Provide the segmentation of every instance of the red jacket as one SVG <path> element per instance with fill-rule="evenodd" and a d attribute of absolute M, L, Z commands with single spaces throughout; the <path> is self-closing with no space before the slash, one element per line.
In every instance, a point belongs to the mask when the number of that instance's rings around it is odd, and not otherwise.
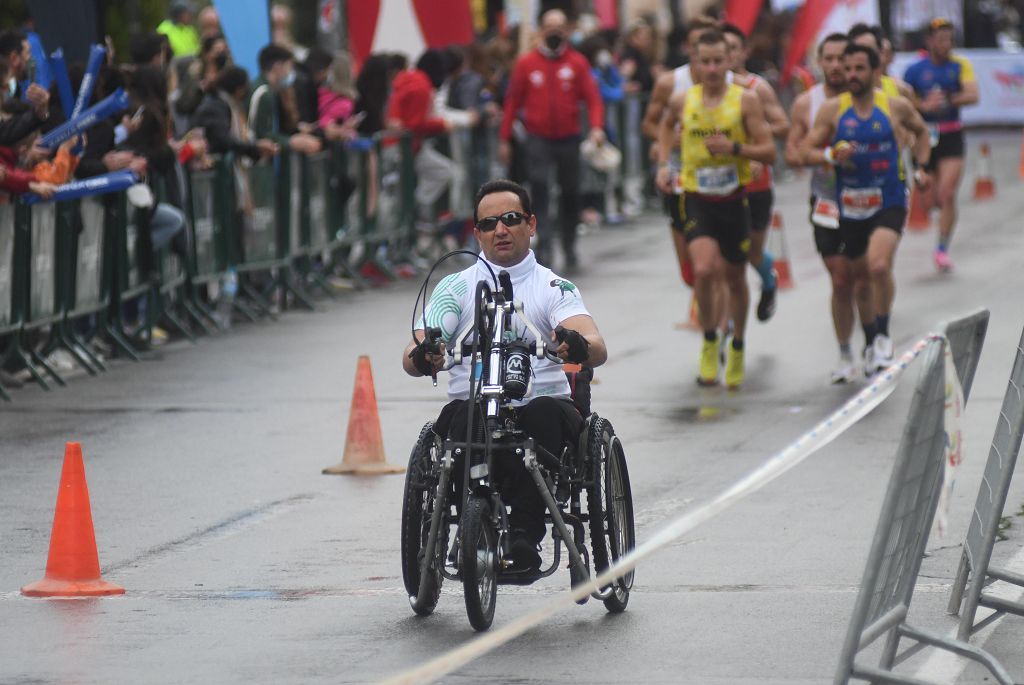
<path fill-rule="evenodd" d="M 5 173 L 0 181 L 0 190 L 6 191 L 17 194 L 23 194 L 29 192 L 29 184 L 37 181 L 33 173 L 17 167 L 18 155 L 11 147 L 0 147 L 0 165 Z"/>
<path fill-rule="evenodd" d="M 394 79 L 388 105 L 386 119 L 399 119 L 403 126 L 414 134 L 414 148 L 418 149 L 422 138 L 445 133 L 445 120 L 433 114 L 434 89 L 430 80 L 425 72 L 413 69 L 401 72 Z"/>
<path fill-rule="evenodd" d="M 580 101 L 587 105 L 589 121 L 592 128 L 604 128 L 604 112 L 603 103 L 586 58 L 569 47 L 560 56 L 551 60 L 535 49 L 517 59 L 504 102 L 504 114 L 500 134 L 502 140 L 510 139 L 513 122 L 519 112 L 528 132 L 544 138 L 557 139 L 580 135 Z"/>

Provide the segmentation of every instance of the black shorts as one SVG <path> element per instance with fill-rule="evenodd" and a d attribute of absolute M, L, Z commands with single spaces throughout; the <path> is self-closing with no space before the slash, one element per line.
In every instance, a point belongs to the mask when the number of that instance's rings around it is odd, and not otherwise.
<path fill-rule="evenodd" d="M 857 259 L 865 254 L 871 234 L 877 227 L 886 227 L 901 235 L 907 214 L 907 209 L 903 206 L 892 206 L 884 208 L 869 218 L 862 220 L 856 220 L 840 219 L 839 228 L 842 244 L 840 253 L 849 259 Z"/>
<path fill-rule="evenodd" d="M 754 232 L 764 232 L 770 227 L 774 197 L 774 192 L 770 188 L 762 191 L 748 192 L 747 197 L 749 202 L 751 221 L 751 230 Z"/>
<path fill-rule="evenodd" d="M 683 232 L 684 228 L 684 223 L 682 215 L 682 195 L 671 193 L 664 195 L 664 210 L 670 220 L 670 225 L 672 229 L 679 232 Z"/>
<path fill-rule="evenodd" d="M 814 230 L 814 239 L 817 250 L 821 256 L 826 258 L 836 256 L 842 254 L 842 240 L 839 228 L 830 228 L 815 223 L 812 218 L 810 221 Z M 813 216 L 814 207 L 817 201 L 817 196 L 812 196 L 810 202 L 811 211 L 808 218 Z"/>
<path fill-rule="evenodd" d="M 725 260 L 733 264 L 742 264 L 746 262 L 750 243 L 750 210 L 747 196 L 741 195 L 731 199 L 711 200 L 696 194 L 686 193 L 684 197 L 683 209 L 684 219 L 684 233 L 687 244 L 697 237 L 709 237 L 716 240 Z"/>
<path fill-rule="evenodd" d="M 924 167 L 927 172 L 934 172 L 937 168 L 939 160 L 946 158 L 964 158 L 964 139 L 962 130 L 945 133 L 940 133 L 936 146 L 932 148 L 928 164 Z"/>

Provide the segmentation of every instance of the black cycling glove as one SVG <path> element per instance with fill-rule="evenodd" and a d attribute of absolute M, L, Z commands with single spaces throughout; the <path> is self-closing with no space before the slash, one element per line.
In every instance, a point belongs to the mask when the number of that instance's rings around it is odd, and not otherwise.
<path fill-rule="evenodd" d="M 442 331 L 438 328 L 427 328 L 425 332 L 425 336 L 409 354 L 415 368 L 421 373 L 426 376 L 433 376 L 436 371 L 426 356 L 439 354 L 440 350 L 439 341 Z"/>
<path fill-rule="evenodd" d="M 558 343 L 566 343 L 568 347 L 568 361 L 574 363 L 584 363 L 589 357 L 589 341 L 577 331 L 559 326 L 555 328 L 556 339 Z"/>

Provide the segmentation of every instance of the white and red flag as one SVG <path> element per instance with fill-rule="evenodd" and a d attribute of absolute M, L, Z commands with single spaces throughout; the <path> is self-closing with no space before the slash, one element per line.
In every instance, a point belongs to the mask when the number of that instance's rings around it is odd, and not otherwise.
<path fill-rule="evenodd" d="M 855 24 L 862 22 L 871 25 L 880 23 L 878 0 L 807 0 L 797 14 L 791 35 L 790 46 L 786 56 L 782 74 L 783 82 L 788 82 L 794 68 L 801 63 L 809 52 L 813 51 L 820 40 L 831 33 L 846 33 Z"/>
<path fill-rule="evenodd" d="M 470 44 L 474 38 L 470 0 L 360 0 L 346 3 L 350 46 L 356 62 L 361 64 L 369 54 L 376 52 L 401 52 L 414 60 L 427 48 Z"/>

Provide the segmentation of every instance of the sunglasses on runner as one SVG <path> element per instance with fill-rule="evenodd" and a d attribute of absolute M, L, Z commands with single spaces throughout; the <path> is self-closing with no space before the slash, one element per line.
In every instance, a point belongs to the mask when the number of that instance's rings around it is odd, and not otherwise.
<path fill-rule="evenodd" d="M 486 233 L 495 230 L 499 221 L 509 228 L 519 225 L 523 222 L 528 219 L 530 215 L 515 211 L 510 211 L 497 216 L 484 217 L 478 220 L 475 227 L 481 232 Z"/>

